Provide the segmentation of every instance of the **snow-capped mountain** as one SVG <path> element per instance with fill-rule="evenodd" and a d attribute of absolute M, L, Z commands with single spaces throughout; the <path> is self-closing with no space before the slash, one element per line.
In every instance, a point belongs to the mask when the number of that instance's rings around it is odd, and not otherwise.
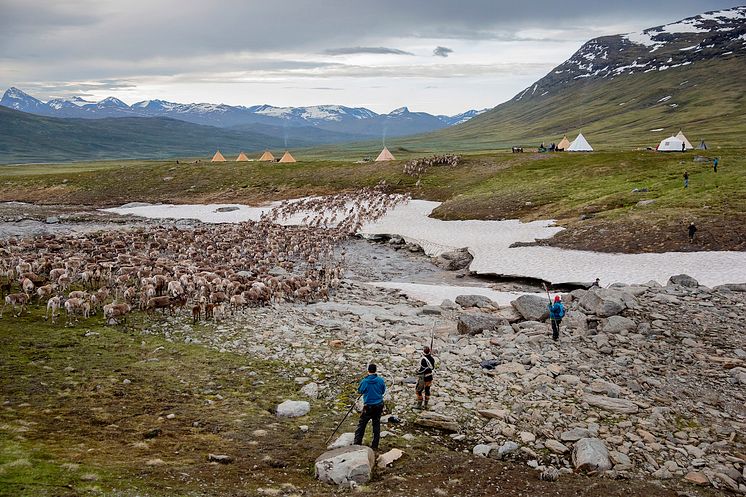
<path fill-rule="evenodd" d="M 640 32 L 601 37 L 593 39 L 584 44 L 574 55 L 543 78 L 514 97 L 514 101 L 542 97 L 572 85 L 580 80 L 611 79 L 623 75 L 667 70 L 685 66 L 704 60 L 746 55 L 746 5 L 723 10 L 709 12 L 672 23 L 647 29 Z"/>
<path fill-rule="evenodd" d="M 92 102 L 79 97 L 53 99 L 45 103 L 16 88 L 10 88 L 0 101 L 0 105 L 26 112 L 47 116 L 70 118 L 147 117 L 168 117 L 193 123 L 221 127 L 230 127 L 257 124 L 285 127 L 315 127 L 334 132 L 377 137 L 383 134 L 394 136 L 426 132 L 461 123 L 482 112 L 473 110 L 454 116 L 434 116 L 428 113 L 412 112 L 405 106 L 386 114 L 379 114 L 365 108 L 355 108 L 338 105 L 323 105 L 304 107 L 277 107 L 269 105 L 233 106 L 222 104 L 200 103 L 183 104 L 159 100 L 148 100 L 137 102 L 130 106 L 112 96 L 98 102 Z"/>

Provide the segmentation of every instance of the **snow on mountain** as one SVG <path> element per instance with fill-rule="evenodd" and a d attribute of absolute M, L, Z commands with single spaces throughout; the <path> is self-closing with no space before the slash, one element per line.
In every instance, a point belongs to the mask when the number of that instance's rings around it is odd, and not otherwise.
<path fill-rule="evenodd" d="M 491 109 L 483 109 L 479 110 L 470 110 L 463 113 L 452 116 L 441 115 L 437 117 L 449 126 L 454 126 L 468 121 L 474 117 L 482 114 Z"/>
<path fill-rule="evenodd" d="M 746 5 L 723 10 L 709 12 L 664 25 L 646 29 L 640 32 L 596 38 L 586 43 L 569 59 L 557 67 L 535 84 L 516 95 L 513 100 L 519 101 L 525 98 L 539 98 L 572 84 L 578 80 L 600 78 L 610 78 L 642 72 L 663 71 L 689 65 L 698 61 L 729 56 L 746 56 L 746 47 L 742 40 L 746 33 Z"/>
<path fill-rule="evenodd" d="M 45 103 L 16 88 L 10 88 L 5 94 L 0 104 L 17 110 L 42 115 L 61 117 L 101 118 L 108 117 L 168 117 L 198 124 L 222 127 L 228 127 L 257 124 L 279 127 L 313 127 L 335 132 L 372 136 L 381 136 L 385 129 L 389 137 L 430 131 L 454 124 L 461 123 L 482 112 L 473 110 L 454 116 L 435 116 L 426 113 L 412 112 L 405 106 L 385 114 L 379 114 L 365 108 L 355 108 L 338 105 L 322 105 L 302 107 L 277 107 L 269 105 L 233 106 L 223 104 L 201 103 L 182 104 L 155 99 L 136 102 L 130 106 L 115 97 L 109 97 L 97 102 L 92 102 L 79 97 L 52 99 Z"/>

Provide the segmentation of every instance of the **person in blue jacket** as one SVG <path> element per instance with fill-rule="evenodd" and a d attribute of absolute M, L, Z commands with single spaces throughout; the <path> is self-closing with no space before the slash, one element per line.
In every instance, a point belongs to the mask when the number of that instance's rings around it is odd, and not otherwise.
<path fill-rule="evenodd" d="M 364 406 L 355 432 L 354 441 L 354 445 L 362 445 L 363 439 L 368 422 L 372 423 L 373 436 L 371 444 L 372 449 L 377 450 L 380 439 L 380 420 L 384 407 L 384 403 L 383 396 L 386 390 L 385 382 L 377 373 L 377 366 L 374 364 L 368 364 L 368 375 L 361 380 L 357 391 L 363 396 Z"/>
<path fill-rule="evenodd" d="M 565 314 L 565 309 L 562 303 L 559 294 L 554 299 L 554 303 L 548 304 L 550 321 L 551 321 L 552 333 L 552 337 L 555 341 L 559 339 L 560 324 Z"/>

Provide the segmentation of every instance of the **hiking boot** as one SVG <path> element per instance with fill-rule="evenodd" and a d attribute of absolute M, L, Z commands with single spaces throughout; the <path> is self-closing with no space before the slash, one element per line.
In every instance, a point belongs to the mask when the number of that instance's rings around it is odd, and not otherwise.
<path fill-rule="evenodd" d="M 422 404 L 424 403 L 420 400 L 419 399 L 413 407 L 413 409 L 422 409 Z"/>
<path fill-rule="evenodd" d="M 426 400 L 425 400 L 423 404 L 423 409 L 427 409 L 428 407 L 428 402 L 430 401 Z"/>

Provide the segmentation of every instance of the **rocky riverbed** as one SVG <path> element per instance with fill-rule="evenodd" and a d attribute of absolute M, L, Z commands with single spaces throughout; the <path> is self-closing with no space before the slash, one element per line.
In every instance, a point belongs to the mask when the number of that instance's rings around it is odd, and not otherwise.
<path fill-rule="evenodd" d="M 182 319 L 171 320 L 153 328 L 173 340 L 202 343 L 215 348 L 262 356 L 284 362 L 304 390 L 328 403 L 338 401 L 343 389 L 329 378 L 355 378 L 370 360 L 379 364 L 388 383 L 392 413 L 406 422 L 386 428 L 390 437 L 406 437 L 417 426 L 435 427 L 431 443 L 443 443 L 443 433 L 484 457 L 520 460 L 548 478 L 583 467 L 610 477 L 685 481 L 746 494 L 746 340 L 742 333 L 746 310 L 746 287 L 734 286 L 709 289 L 683 276 L 665 285 L 616 286 L 612 289 L 578 290 L 564 296 L 569 311 L 563 323 L 560 342 L 551 341 L 548 323 L 541 322 L 544 301 L 524 301 L 508 308 L 493 306 L 483 298 L 459 299 L 467 308 L 450 301 L 434 307 L 407 299 L 396 291 L 373 288 L 352 279 L 346 280 L 331 302 L 261 308 L 238 313 L 208 333 L 198 332 Z M 414 411 L 413 374 L 420 348 L 429 343 L 432 328 L 438 366 L 431 409 L 425 413 Z M 473 327 L 474 316 L 484 325 Z"/>

